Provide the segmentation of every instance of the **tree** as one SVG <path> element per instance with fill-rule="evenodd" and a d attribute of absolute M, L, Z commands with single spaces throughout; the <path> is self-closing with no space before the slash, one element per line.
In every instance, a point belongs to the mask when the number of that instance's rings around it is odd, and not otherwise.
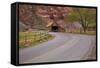
<path fill-rule="evenodd" d="M 40 16 L 42 16 L 44 19 L 49 19 L 49 20 L 47 20 L 47 22 L 52 21 L 54 24 L 58 25 L 59 27 L 61 27 L 62 30 L 65 31 L 65 23 L 64 23 L 64 18 L 66 13 L 70 13 L 68 12 L 69 9 L 67 7 L 66 8 L 65 7 L 57 7 L 57 6 L 42 6 L 40 8 L 41 11 L 38 11 L 39 14 L 40 14 Z M 63 21 L 61 23 L 58 22 Z M 62 27 L 62 25 L 64 26 Z M 64 24 L 64 25 L 63 25 Z"/>
<path fill-rule="evenodd" d="M 25 25 L 25 27 L 28 27 L 26 29 L 22 27 L 21 29 L 20 27 L 21 32 L 23 28 L 24 31 L 26 31 L 30 29 L 41 29 L 39 28 L 44 29 L 46 28 L 43 26 L 44 24 L 44 22 L 41 18 L 41 17 L 36 14 L 37 10 L 37 6 L 33 5 L 18 5 L 20 6 L 19 9 L 19 20 L 21 24 Z M 41 23 L 42 25 L 40 25 Z"/>
<path fill-rule="evenodd" d="M 91 27 L 95 27 L 96 23 L 96 10 L 91 8 L 73 8 L 73 12 L 71 12 L 71 14 L 66 16 L 67 19 L 65 21 L 69 22 L 73 22 L 77 21 L 80 22 L 81 26 L 82 25 L 84 33 L 85 31 L 86 33 L 86 31 L 91 24 Z"/>

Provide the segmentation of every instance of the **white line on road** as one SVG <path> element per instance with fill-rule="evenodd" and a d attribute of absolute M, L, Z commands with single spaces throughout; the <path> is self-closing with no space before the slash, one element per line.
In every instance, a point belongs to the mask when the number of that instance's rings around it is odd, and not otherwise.
<path fill-rule="evenodd" d="M 59 47 L 51 51 L 47 52 L 44 54 L 34 58 L 23 63 L 32 63 L 36 61 L 37 62 L 39 62 L 47 60 L 50 58 L 56 57 L 56 54 L 59 54 L 64 51 L 65 47 L 66 47 L 66 50 L 69 49 L 79 41 L 79 38 L 77 37 L 73 37 L 71 40 L 65 43 Z M 76 41 L 76 39 L 77 39 L 77 40 Z M 66 44 L 67 44 L 68 45 L 66 45 Z M 59 51 L 61 52 L 58 52 Z M 48 60 L 48 62 L 49 62 L 49 61 Z"/>

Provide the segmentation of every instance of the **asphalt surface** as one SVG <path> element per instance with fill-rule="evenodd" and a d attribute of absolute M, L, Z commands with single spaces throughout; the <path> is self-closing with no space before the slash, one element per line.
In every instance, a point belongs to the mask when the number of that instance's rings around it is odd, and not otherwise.
<path fill-rule="evenodd" d="M 55 32 L 51 32 L 51 34 L 55 36 L 54 39 L 51 40 L 47 42 L 45 42 L 36 46 L 35 46 L 28 48 L 20 49 L 19 52 L 19 62 L 20 64 L 27 63 L 33 63 L 48 62 L 53 62 L 57 61 L 55 62 L 64 61 L 72 61 L 81 60 L 96 59 L 96 53 L 95 55 L 96 47 L 96 43 L 95 45 L 96 41 L 95 42 L 96 37 L 94 36 L 85 35 L 75 34 L 65 33 Z"/>

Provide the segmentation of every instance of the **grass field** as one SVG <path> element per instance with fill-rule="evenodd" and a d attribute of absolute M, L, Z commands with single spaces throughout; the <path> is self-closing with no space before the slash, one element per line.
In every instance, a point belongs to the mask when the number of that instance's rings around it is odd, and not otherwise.
<path fill-rule="evenodd" d="M 19 48 L 24 48 L 34 46 L 41 43 L 45 42 L 53 38 L 53 36 L 47 32 L 19 32 Z"/>
<path fill-rule="evenodd" d="M 80 30 L 76 30 L 72 31 L 65 31 L 69 33 L 78 34 L 89 35 L 96 35 L 96 31 L 85 31 L 87 32 L 81 31 L 80 33 Z"/>

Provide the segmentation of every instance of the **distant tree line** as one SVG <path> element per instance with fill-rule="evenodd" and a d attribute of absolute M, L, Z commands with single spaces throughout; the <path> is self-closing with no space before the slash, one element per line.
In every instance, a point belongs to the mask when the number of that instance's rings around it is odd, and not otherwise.
<path fill-rule="evenodd" d="M 95 30 L 96 28 L 96 9 L 92 8 L 73 8 L 73 12 L 70 13 L 70 15 L 68 15 L 65 17 L 65 21 L 68 22 L 72 23 L 77 22 L 79 22 L 82 26 L 84 32 L 86 32 L 86 30 Z"/>

